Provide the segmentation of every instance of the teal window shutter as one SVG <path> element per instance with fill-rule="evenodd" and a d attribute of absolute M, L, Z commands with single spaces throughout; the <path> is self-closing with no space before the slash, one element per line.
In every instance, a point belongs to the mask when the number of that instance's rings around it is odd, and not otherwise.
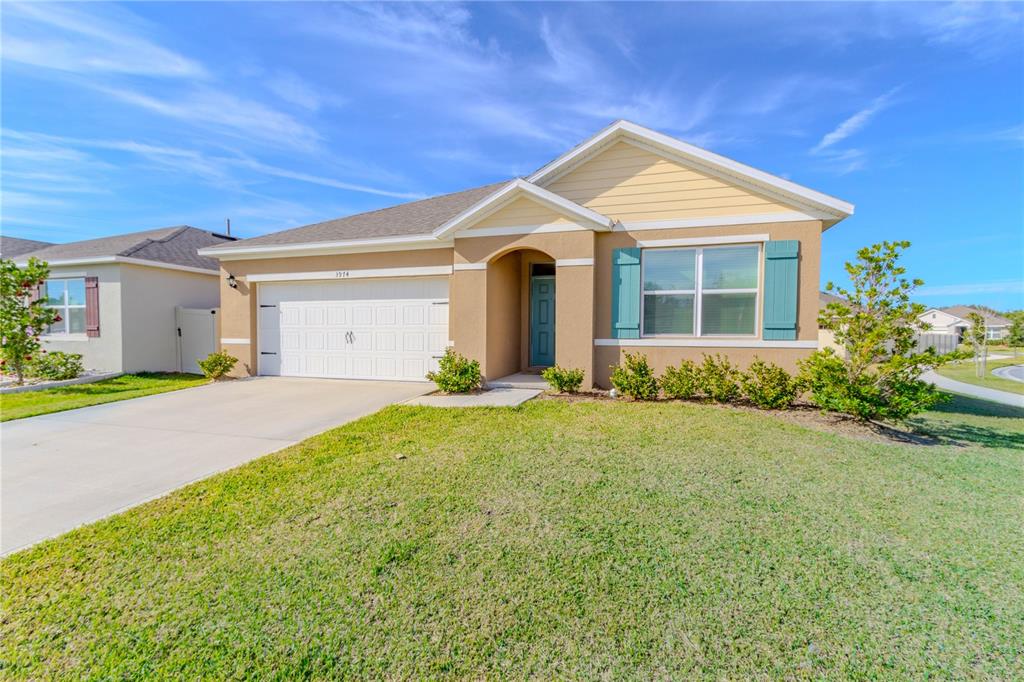
<path fill-rule="evenodd" d="M 780 240 L 765 242 L 765 256 L 763 338 L 767 340 L 795 340 L 797 327 L 798 272 L 799 240 Z"/>
<path fill-rule="evenodd" d="M 640 337 L 640 297 L 641 293 L 640 270 L 640 248 L 621 248 L 613 250 L 612 275 L 612 338 L 633 339 Z"/>

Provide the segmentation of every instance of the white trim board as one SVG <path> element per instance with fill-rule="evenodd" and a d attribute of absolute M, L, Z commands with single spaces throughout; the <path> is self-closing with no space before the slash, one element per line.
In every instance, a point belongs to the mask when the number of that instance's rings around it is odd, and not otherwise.
<path fill-rule="evenodd" d="M 594 258 L 573 258 L 571 259 L 556 259 L 556 267 L 587 266 L 594 266 Z"/>
<path fill-rule="evenodd" d="M 336 280 L 370 278 L 436 276 L 451 275 L 453 271 L 453 265 L 435 266 L 357 269 L 327 271 L 250 274 L 244 278 L 249 282 L 270 282 L 324 280 Z"/>
<path fill-rule="evenodd" d="M 463 271 L 482 270 L 486 270 L 489 265 L 485 262 L 483 263 L 457 263 L 453 266 L 455 271 Z"/>
<path fill-rule="evenodd" d="M 246 260 L 276 257 L 297 257 L 313 255 L 332 255 L 336 254 L 450 248 L 453 243 L 449 240 L 439 240 L 431 234 L 396 237 L 390 237 L 324 242 L 307 242 L 291 244 L 276 244 L 241 247 L 209 247 L 197 250 L 200 255 L 226 260 Z"/>
<path fill-rule="evenodd" d="M 778 341 L 754 339 L 721 339 L 710 337 L 698 338 L 651 338 L 629 339 L 594 339 L 594 346 L 630 347 L 698 347 L 721 348 L 785 348 L 818 349 L 818 340 L 790 340 Z"/>
<path fill-rule="evenodd" d="M 676 229 L 709 227 L 755 225 L 777 223 L 813 221 L 820 221 L 821 217 L 815 217 L 802 212 L 793 211 L 789 212 L 754 214 L 740 214 L 702 218 L 615 223 L 612 230 L 628 232 L 659 229 Z"/>
<path fill-rule="evenodd" d="M 434 238 L 441 238 L 466 228 L 488 216 L 520 197 L 525 196 L 550 209 L 567 217 L 579 219 L 594 226 L 598 230 L 610 230 L 613 222 L 610 218 L 578 204 L 548 190 L 521 179 L 516 178 L 489 196 L 483 199 L 434 230 L 433 234 Z"/>
<path fill-rule="evenodd" d="M 234 345 L 249 345 L 251 342 L 251 340 L 247 338 L 221 338 L 220 341 L 221 344 Z"/>
<path fill-rule="evenodd" d="M 520 225 L 516 226 L 485 228 L 469 228 L 454 235 L 458 239 L 479 237 L 500 236 L 570 232 L 586 231 L 590 229 L 577 224 L 570 223 L 565 224 Z"/>
<path fill-rule="evenodd" d="M 676 247 L 681 246 L 721 245 L 766 242 L 770 240 L 770 234 L 752 234 L 750 235 L 734 235 L 715 237 L 703 237 L 637 241 L 637 246 L 641 248 Z"/>

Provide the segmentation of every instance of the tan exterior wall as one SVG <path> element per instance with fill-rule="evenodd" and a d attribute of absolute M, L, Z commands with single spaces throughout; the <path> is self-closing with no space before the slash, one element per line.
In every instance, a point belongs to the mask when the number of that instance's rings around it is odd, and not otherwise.
<path fill-rule="evenodd" d="M 519 371 L 521 356 L 520 352 L 522 335 L 521 276 L 522 263 L 518 252 L 513 252 L 498 259 L 488 266 L 486 282 L 486 308 L 483 312 L 486 318 L 486 365 L 488 377 L 499 378 Z"/>
<path fill-rule="evenodd" d="M 611 367 L 621 363 L 626 352 L 643 353 L 658 376 L 670 365 L 678 365 L 684 358 L 700 363 L 704 354 L 713 355 L 717 353 L 728 357 L 731 362 L 745 369 L 756 358 L 776 364 L 791 372 L 796 372 L 798 360 L 810 355 L 815 349 L 767 348 L 711 348 L 689 347 L 620 347 L 598 346 L 595 350 L 595 385 L 601 388 L 610 388 Z"/>
<path fill-rule="evenodd" d="M 560 214 L 526 197 L 522 197 L 513 201 L 504 207 L 474 224 L 470 230 L 482 228 L 502 227 L 532 225 L 568 225 L 572 222 Z"/>
<path fill-rule="evenodd" d="M 219 348 L 240 359 L 232 374 L 236 376 L 255 375 L 258 368 L 256 283 L 250 284 L 246 279 L 249 275 L 297 272 L 329 272 L 334 270 L 451 265 L 453 256 L 452 248 L 334 255 L 225 261 L 221 263 L 220 291 L 221 325 L 220 338 L 248 339 L 249 343 L 219 344 Z M 232 273 L 238 281 L 237 290 L 227 286 L 226 277 Z"/>
<path fill-rule="evenodd" d="M 619 221 L 647 221 L 786 212 L 794 210 L 748 190 L 727 183 L 714 177 L 688 168 L 639 147 L 620 141 L 577 168 L 547 184 L 546 189 Z"/>

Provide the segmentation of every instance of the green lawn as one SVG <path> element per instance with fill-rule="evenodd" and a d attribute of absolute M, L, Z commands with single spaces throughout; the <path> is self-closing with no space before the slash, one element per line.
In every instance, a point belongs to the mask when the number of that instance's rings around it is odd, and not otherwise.
<path fill-rule="evenodd" d="M 7 394 L 0 396 L 0 421 L 5 421 L 111 402 L 182 389 L 208 383 L 208 379 L 200 375 L 167 373 L 138 373 L 87 384 L 81 384 L 24 393 Z"/>
<path fill-rule="evenodd" d="M 948 378 L 974 385 L 1021 394 L 1024 394 L 1024 383 L 991 375 L 991 371 L 997 368 L 1024 363 L 1024 359 L 988 360 L 987 365 L 988 373 L 984 379 L 978 378 L 973 360 L 968 360 L 944 365 L 936 369 L 936 372 Z"/>
<path fill-rule="evenodd" d="M 959 398 L 914 424 L 937 437 L 933 445 L 900 445 L 839 435 L 756 412 L 690 404 L 535 401 L 513 410 L 394 407 L 8 558 L 3 563 L 0 670 L 7 679 L 580 678 L 964 678 L 1024 678 L 1024 438 L 1024 411 Z"/>

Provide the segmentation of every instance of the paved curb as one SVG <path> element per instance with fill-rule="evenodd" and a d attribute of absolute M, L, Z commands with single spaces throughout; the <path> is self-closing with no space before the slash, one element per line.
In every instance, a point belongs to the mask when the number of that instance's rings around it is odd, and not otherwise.
<path fill-rule="evenodd" d="M 518 406 L 544 392 L 536 389 L 510 388 L 494 388 L 480 393 L 463 395 L 447 394 L 434 394 L 416 397 L 406 401 L 405 405 L 451 408 L 484 407 L 514 407 Z"/>
<path fill-rule="evenodd" d="M 1024 396 L 989 388 L 981 387 L 953 380 L 942 376 L 933 371 L 929 371 L 920 376 L 923 380 L 934 384 L 940 389 L 955 393 L 1011 406 L 1024 408 Z"/>

